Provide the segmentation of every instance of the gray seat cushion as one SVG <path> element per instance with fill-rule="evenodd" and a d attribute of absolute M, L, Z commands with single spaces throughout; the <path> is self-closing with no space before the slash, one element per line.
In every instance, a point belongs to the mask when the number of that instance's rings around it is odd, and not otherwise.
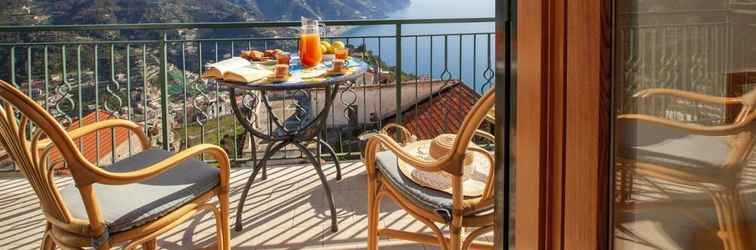
<path fill-rule="evenodd" d="M 377 153 L 376 157 L 378 170 L 396 190 L 404 194 L 404 197 L 413 201 L 422 208 L 436 213 L 448 220 L 453 210 L 453 203 L 452 196 L 447 193 L 421 186 L 402 174 L 398 167 L 397 157 L 390 150 Z M 480 213 L 484 213 L 493 207 L 485 207 L 475 210 L 464 211 L 466 216 Z"/>
<path fill-rule="evenodd" d="M 692 134 L 684 130 L 660 125 L 655 123 L 633 120 L 623 120 L 618 124 L 619 142 L 620 148 L 619 152 L 621 157 L 669 167 L 684 168 L 688 171 L 699 171 L 708 172 L 721 170 L 727 163 L 732 151 L 730 145 L 731 136 L 715 136 Z"/>
<path fill-rule="evenodd" d="M 147 223 L 155 220 L 179 207 L 188 203 L 199 196 L 211 190 L 219 184 L 219 171 L 216 167 L 212 167 L 201 161 L 190 159 L 163 173 L 143 182 L 125 185 L 110 185 L 94 184 L 95 195 L 99 201 L 101 210 L 111 233 L 121 232 Z M 158 149 L 149 149 L 103 168 L 113 172 L 129 172 L 144 168 L 172 156 L 174 153 Z M 67 207 L 75 218 L 87 219 L 88 217 L 78 189 L 72 186 L 61 189 L 60 193 Z"/>

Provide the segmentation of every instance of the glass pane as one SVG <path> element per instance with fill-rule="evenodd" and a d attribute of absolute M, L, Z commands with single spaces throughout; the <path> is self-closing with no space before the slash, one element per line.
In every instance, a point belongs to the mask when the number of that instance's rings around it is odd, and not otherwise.
<path fill-rule="evenodd" d="M 614 249 L 754 249 L 753 220 L 756 215 L 756 162 L 752 157 L 754 133 L 752 105 L 756 102 L 756 93 L 753 89 L 756 79 L 756 27 L 752 25 L 756 20 L 753 10 L 755 0 L 617 0 L 614 55 L 615 105 L 614 219 Z"/>

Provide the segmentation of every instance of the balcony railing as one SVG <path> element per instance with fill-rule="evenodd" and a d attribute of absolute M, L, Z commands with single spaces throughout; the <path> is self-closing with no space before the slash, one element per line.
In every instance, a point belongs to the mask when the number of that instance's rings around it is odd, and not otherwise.
<path fill-rule="evenodd" d="M 0 78 L 14 83 L 43 105 L 65 126 L 81 126 L 89 115 L 100 121 L 112 116 L 140 123 L 156 144 L 169 149 L 183 148 L 201 143 L 226 144 L 234 160 L 255 160 L 257 150 L 249 145 L 249 136 L 231 115 L 230 101 L 238 101 L 255 114 L 255 93 L 250 93 L 242 100 L 230 100 L 217 82 L 204 80 L 199 77 L 207 63 L 238 55 L 242 49 L 280 48 L 296 52 L 298 38 L 292 29 L 299 26 L 300 22 L 241 22 L 231 23 L 132 24 L 31 26 L 0 27 L 0 35 L 10 39 L 0 42 L 0 56 L 5 59 L 1 66 Z M 325 136 L 345 158 L 359 155 L 359 134 L 380 127 L 387 116 L 401 122 L 403 112 L 410 110 L 418 111 L 418 101 L 433 97 L 438 90 L 456 84 L 464 84 L 478 94 L 491 87 L 493 80 L 493 29 L 487 32 L 412 34 L 402 30 L 409 25 L 430 25 L 470 23 L 494 23 L 494 18 L 324 21 L 329 27 L 390 26 L 394 33 L 363 36 L 328 35 L 325 40 L 341 40 L 353 49 L 353 56 L 361 57 L 372 65 L 372 71 L 337 96 Z M 95 137 L 94 152 L 98 161 L 106 158 L 111 162 L 131 154 L 133 141 L 119 139 L 119 132 Z M 287 117 L 294 113 L 295 92 L 272 93 L 278 98 L 281 115 Z M 284 35 L 261 37 L 237 37 L 247 30 L 280 29 Z M 194 37 L 198 30 L 220 30 L 232 35 L 221 37 Z M 269 126 L 263 117 L 256 117 L 259 126 Z M 298 158 L 300 154 L 288 153 L 278 158 Z M 115 34 L 142 39 L 111 38 Z M 24 38 L 48 39 L 34 42 Z M 311 90 L 310 94 L 317 97 L 317 90 Z"/>

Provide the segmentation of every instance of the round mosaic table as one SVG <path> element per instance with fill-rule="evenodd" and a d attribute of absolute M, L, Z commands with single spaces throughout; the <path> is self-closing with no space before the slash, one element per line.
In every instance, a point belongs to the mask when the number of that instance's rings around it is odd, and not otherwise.
<path fill-rule="evenodd" d="M 294 55 L 290 69 L 291 77 L 285 82 L 271 82 L 265 79 L 250 83 L 236 83 L 217 80 L 223 87 L 228 90 L 234 115 L 242 126 L 255 137 L 268 142 L 263 157 L 254 167 L 244 188 L 237 208 L 235 230 L 240 232 L 243 228 L 242 217 L 244 207 L 251 185 L 254 181 L 257 174 L 262 168 L 264 180 L 266 163 L 270 157 L 288 145 L 293 145 L 301 151 L 313 166 L 319 177 L 326 194 L 331 214 L 331 229 L 334 233 L 338 230 L 335 207 L 331 191 L 321 165 L 320 156 L 321 147 L 325 148 L 334 160 L 337 172 L 337 180 L 341 180 L 341 169 L 334 150 L 324 139 L 319 137 L 326 128 L 326 123 L 330 110 L 341 85 L 346 85 L 349 89 L 356 79 L 363 75 L 367 70 L 368 66 L 364 61 L 354 58 L 348 58 L 346 65 L 346 73 L 338 75 L 317 74 L 319 72 L 331 67 L 329 60 L 312 69 L 303 69 L 298 63 L 298 58 Z M 305 119 L 294 129 L 289 129 L 275 114 L 269 99 L 268 92 L 275 91 L 293 91 L 305 94 L 305 102 L 310 103 L 310 98 L 306 90 L 323 89 L 325 93 L 325 104 L 312 119 Z M 238 92 L 244 90 L 259 91 L 260 98 L 277 131 L 283 132 L 274 134 L 272 129 L 267 134 L 255 128 L 241 110 L 236 100 L 240 97 Z M 309 142 L 318 143 L 318 149 L 315 156 L 306 146 Z M 313 112 L 317 107 L 310 106 L 310 110 L 304 112 Z"/>

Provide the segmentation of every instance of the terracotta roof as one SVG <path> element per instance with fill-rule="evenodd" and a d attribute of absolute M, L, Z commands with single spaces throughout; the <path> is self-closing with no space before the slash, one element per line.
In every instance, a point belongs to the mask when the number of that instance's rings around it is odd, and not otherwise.
<path fill-rule="evenodd" d="M 127 130 L 122 128 L 118 128 L 116 129 L 103 129 L 99 131 L 99 133 L 92 133 L 84 136 L 74 141 L 75 144 L 84 146 L 80 150 L 83 155 L 91 162 L 97 164 L 98 160 L 97 147 L 99 143 L 99 157 L 101 158 L 110 156 L 114 144 L 116 148 L 120 145 L 128 140 L 129 134 Z M 88 114 L 79 120 L 74 120 L 71 125 L 67 130 L 69 131 L 74 129 L 108 119 L 114 119 L 115 117 L 110 113 L 102 111 L 96 111 Z M 50 158 L 52 162 L 57 162 L 62 159 L 57 149 L 53 149 L 50 153 Z M 113 132 L 115 132 L 115 143 L 113 143 Z M 97 141 L 98 135 L 99 134 L 99 142 Z"/>
<path fill-rule="evenodd" d="M 445 88 L 440 90 L 432 95 L 417 102 L 417 109 L 414 104 L 402 112 L 402 125 L 406 127 L 420 139 L 431 139 L 443 133 L 456 133 L 465 117 L 480 97 L 480 95 L 463 83 L 459 82 L 455 82 Z M 395 118 L 395 114 L 383 119 L 384 123 L 393 122 Z"/>

